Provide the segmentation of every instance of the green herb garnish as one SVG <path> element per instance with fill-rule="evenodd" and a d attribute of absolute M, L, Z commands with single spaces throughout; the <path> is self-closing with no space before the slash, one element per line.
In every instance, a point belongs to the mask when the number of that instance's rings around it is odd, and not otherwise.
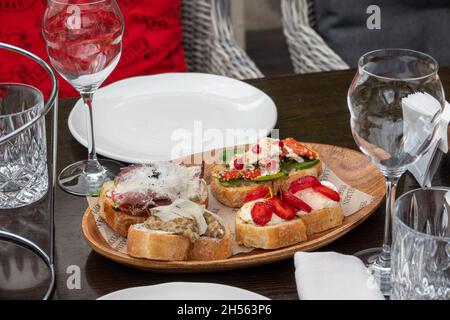
<path fill-rule="evenodd" d="M 118 210 L 120 206 L 119 202 L 117 201 L 115 201 L 113 205 L 113 209 L 116 210 Z"/>
<path fill-rule="evenodd" d="M 92 190 L 89 192 L 89 196 L 92 197 L 99 197 L 100 193 L 100 189 L 96 189 L 98 190 Z"/>

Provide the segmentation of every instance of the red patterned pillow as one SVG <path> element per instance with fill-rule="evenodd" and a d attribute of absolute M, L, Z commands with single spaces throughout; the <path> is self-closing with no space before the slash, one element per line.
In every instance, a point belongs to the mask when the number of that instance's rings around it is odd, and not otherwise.
<path fill-rule="evenodd" d="M 107 84 L 124 78 L 141 75 L 169 72 L 186 72 L 186 64 L 183 53 L 182 42 L 182 30 L 180 12 L 180 0 L 117 0 L 125 19 L 125 31 L 123 41 L 123 50 L 120 62 L 103 84 Z M 30 51 L 49 61 L 41 31 L 41 26 L 47 0 L 0 0 L 0 42 L 12 44 Z M 50 88 L 50 82 L 44 70 L 28 60 L 0 50 L 0 82 L 22 82 L 36 86 L 48 95 Z M 60 76 L 60 97 L 78 96 L 76 91 L 64 80 Z"/>

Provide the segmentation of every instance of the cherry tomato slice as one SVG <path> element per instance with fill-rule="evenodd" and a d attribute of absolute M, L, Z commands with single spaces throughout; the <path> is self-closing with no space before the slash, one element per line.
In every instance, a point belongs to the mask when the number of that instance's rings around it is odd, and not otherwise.
<path fill-rule="evenodd" d="M 251 215 L 253 220 L 255 224 L 261 226 L 265 226 L 272 218 L 274 208 L 271 204 L 265 201 L 260 201 L 262 202 L 256 202 L 253 206 L 251 210 Z"/>

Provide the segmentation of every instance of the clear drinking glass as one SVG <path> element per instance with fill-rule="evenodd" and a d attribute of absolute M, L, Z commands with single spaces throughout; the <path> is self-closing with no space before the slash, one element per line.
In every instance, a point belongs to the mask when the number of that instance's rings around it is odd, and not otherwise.
<path fill-rule="evenodd" d="M 426 152 L 432 141 L 439 122 L 439 118 L 444 106 L 445 99 L 442 85 L 438 75 L 438 64 L 432 57 L 426 54 L 406 49 L 382 49 L 365 54 L 359 60 L 357 72 L 348 91 L 348 105 L 351 116 L 351 127 L 354 140 L 361 150 L 381 172 L 386 180 L 386 206 L 384 238 L 382 247 L 369 249 L 360 252 L 355 255 L 363 260 L 378 281 L 383 294 L 390 295 L 390 275 L 391 213 L 398 181 L 407 168 Z"/>
<path fill-rule="evenodd" d="M 450 188 L 430 188 L 413 190 L 399 197 L 395 203 L 393 215 L 392 275 L 392 299 L 439 299 L 450 300 Z"/>
<path fill-rule="evenodd" d="M 43 35 L 47 45 L 47 50 L 51 63 L 60 75 L 65 79 L 79 92 L 86 107 L 88 134 L 88 160 L 77 162 L 67 167 L 60 173 L 58 181 L 60 185 L 65 191 L 78 195 L 88 195 L 92 192 L 98 190 L 104 182 L 113 179 L 120 168 L 120 164 L 111 160 L 97 159 L 95 148 L 92 101 L 96 90 L 117 65 L 122 51 L 122 37 L 124 29 L 123 17 L 115 0 L 49 0 L 43 22 Z"/>
<path fill-rule="evenodd" d="M 48 181 L 46 145 L 45 118 L 43 118 L 7 143 L 0 145 L 0 209 L 16 208 L 34 203 L 45 195 L 48 189 Z M 28 85 L 18 84 L 0 84 L 0 137 L 7 135 L 34 119 L 44 108 L 43 96 L 39 90 Z"/>

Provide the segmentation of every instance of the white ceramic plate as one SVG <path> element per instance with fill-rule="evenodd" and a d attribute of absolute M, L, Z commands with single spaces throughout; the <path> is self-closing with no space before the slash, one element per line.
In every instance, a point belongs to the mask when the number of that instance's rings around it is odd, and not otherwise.
<path fill-rule="evenodd" d="M 277 112 L 274 102 L 263 92 L 244 82 L 221 76 L 195 73 L 172 73 L 150 76 L 135 77 L 119 81 L 99 89 L 95 96 L 93 104 L 96 148 L 98 153 L 110 158 L 131 163 L 142 163 L 154 160 L 168 160 L 195 153 L 240 144 L 251 143 L 258 138 L 268 135 L 277 122 Z M 79 100 L 70 114 L 68 122 L 70 131 L 77 141 L 86 147 L 86 109 Z M 227 141 L 227 139 L 211 139 L 211 134 L 221 133 L 226 137 L 226 129 L 255 129 L 258 135 L 254 138 L 242 137 L 236 141 Z M 196 140 L 188 137 L 200 137 L 200 143 Z"/>
<path fill-rule="evenodd" d="M 220 284 L 208 283 L 178 282 L 173 282 L 155 285 L 130 288 L 113 292 L 97 299 L 102 300 L 269 300 L 268 298 L 250 291 L 230 286 Z"/>

